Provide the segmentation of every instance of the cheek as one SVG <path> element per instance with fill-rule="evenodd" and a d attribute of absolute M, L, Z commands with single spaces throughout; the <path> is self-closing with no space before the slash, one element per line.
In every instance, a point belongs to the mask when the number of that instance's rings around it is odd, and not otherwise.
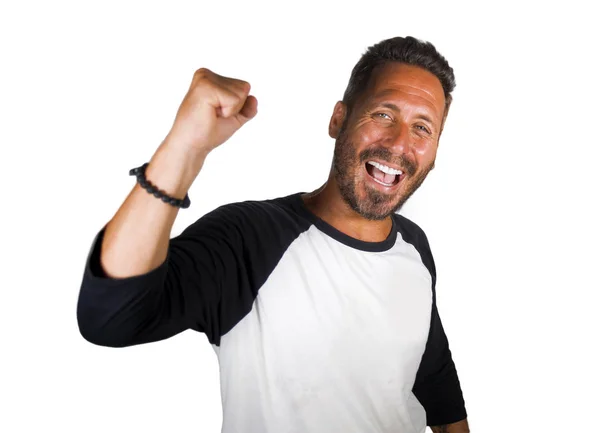
<path fill-rule="evenodd" d="M 415 155 L 418 161 L 420 166 L 426 166 L 432 163 L 436 159 L 437 151 L 437 145 L 434 143 L 429 143 L 423 146 L 415 148 Z"/>
<path fill-rule="evenodd" d="M 376 125 L 370 123 L 366 123 L 361 125 L 353 132 L 352 137 L 357 146 L 363 149 L 374 143 L 385 141 L 387 136 L 390 135 L 384 129 L 376 127 Z"/>

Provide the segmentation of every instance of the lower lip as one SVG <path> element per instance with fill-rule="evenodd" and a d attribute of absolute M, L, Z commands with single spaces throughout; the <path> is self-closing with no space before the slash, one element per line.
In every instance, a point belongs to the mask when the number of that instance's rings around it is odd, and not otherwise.
<path fill-rule="evenodd" d="M 363 165 L 363 169 L 370 185 L 371 185 L 380 191 L 387 192 L 393 192 L 399 187 L 403 180 L 405 176 L 405 174 L 400 175 L 398 182 L 390 186 L 387 186 L 379 182 L 369 174 L 367 170 L 366 165 Z"/>

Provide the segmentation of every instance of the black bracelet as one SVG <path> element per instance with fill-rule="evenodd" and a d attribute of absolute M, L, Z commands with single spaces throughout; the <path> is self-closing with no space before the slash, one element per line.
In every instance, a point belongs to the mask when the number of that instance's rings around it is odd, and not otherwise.
<path fill-rule="evenodd" d="M 187 193 L 183 200 L 174 198 L 169 196 L 165 193 L 153 185 L 146 179 L 145 175 L 145 171 L 149 163 L 146 163 L 141 166 L 134 168 L 130 170 L 129 175 L 133 175 L 137 177 L 137 182 L 146 190 L 151 194 L 169 204 L 173 206 L 183 208 L 187 208 L 190 206 L 191 202 Z"/>

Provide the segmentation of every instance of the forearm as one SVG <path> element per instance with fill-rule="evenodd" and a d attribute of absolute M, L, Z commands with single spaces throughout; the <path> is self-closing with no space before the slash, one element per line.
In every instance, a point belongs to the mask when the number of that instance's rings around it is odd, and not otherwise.
<path fill-rule="evenodd" d="M 433 433 L 468 433 L 470 432 L 467 419 L 451 424 L 449 424 L 436 426 L 432 426 L 431 429 Z"/>
<path fill-rule="evenodd" d="M 101 251 L 101 263 L 104 271 L 110 278 L 123 278 L 144 274 L 157 267 L 166 260 L 171 231 L 179 209 L 155 197 L 137 183 L 114 216 L 107 225 Z M 178 149 L 166 139 L 157 150 L 150 161 L 146 171 L 147 180 L 161 190 L 173 197 L 183 199 L 202 167 L 207 154 L 191 154 Z"/>

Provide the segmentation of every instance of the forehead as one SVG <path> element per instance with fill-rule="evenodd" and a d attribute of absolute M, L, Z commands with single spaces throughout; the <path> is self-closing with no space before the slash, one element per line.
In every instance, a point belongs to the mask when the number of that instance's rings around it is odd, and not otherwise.
<path fill-rule="evenodd" d="M 432 73 L 421 67 L 395 62 L 388 62 L 375 68 L 371 76 L 364 96 L 366 104 L 381 102 L 385 100 L 409 100 L 413 103 L 423 105 L 427 108 L 434 110 L 441 118 L 445 107 L 445 98 L 443 88 L 438 78 Z"/>

